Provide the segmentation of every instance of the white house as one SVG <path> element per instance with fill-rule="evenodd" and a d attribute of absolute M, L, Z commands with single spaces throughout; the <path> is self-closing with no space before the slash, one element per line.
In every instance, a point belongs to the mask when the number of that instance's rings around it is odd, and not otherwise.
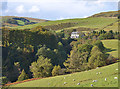
<path fill-rule="evenodd" d="M 71 34 L 71 38 L 79 38 L 79 32 L 72 32 Z"/>

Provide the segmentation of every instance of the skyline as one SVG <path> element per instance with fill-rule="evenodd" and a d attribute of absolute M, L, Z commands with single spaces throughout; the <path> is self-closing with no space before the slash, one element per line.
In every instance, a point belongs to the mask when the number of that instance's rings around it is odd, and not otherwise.
<path fill-rule="evenodd" d="M 118 4 L 117 0 L 114 0 L 114 2 L 108 2 L 104 0 L 104 2 L 100 0 L 90 1 L 71 0 L 67 1 L 69 0 L 64 1 L 62 0 L 54 0 L 50 2 L 51 1 L 46 0 L 42 1 L 42 0 L 40 2 L 40 0 L 32 2 L 32 0 L 30 0 L 28 3 L 27 1 L 21 2 L 23 1 L 19 2 L 12 2 L 12 0 L 4 0 L 6 1 L 2 2 L 2 9 L 1 7 L 2 12 L 2 16 L 11 16 L 28 17 L 37 18 L 41 19 L 54 20 L 69 19 L 74 18 L 84 18 L 92 15 L 97 13 L 111 11 L 117 11 L 118 9 Z"/>

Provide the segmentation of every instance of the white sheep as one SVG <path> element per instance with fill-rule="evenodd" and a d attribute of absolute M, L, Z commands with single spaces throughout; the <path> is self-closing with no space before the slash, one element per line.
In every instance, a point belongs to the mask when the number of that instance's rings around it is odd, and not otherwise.
<path fill-rule="evenodd" d="M 65 76 L 64 79 L 66 78 Z"/>
<path fill-rule="evenodd" d="M 80 85 L 80 83 L 77 83 L 77 85 Z"/>
<path fill-rule="evenodd" d="M 97 80 L 93 80 L 92 82 L 97 82 Z"/>
<path fill-rule="evenodd" d="M 117 68 L 116 70 L 118 70 Z"/>
<path fill-rule="evenodd" d="M 68 83 L 66 82 L 64 82 L 64 85 Z"/>
<path fill-rule="evenodd" d="M 98 73 L 101 74 L 101 72 Z"/>
<path fill-rule="evenodd" d="M 97 82 L 97 80 L 94 81 Z"/>
<path fill-rule="evenodd" d="M 116 77 L 114 77 L 114 79 L 119 79 Z"/>
<path fill-rule="evenodd" d="M 107 81 L 107 78 L 105 78 L 105 81 Z"/>

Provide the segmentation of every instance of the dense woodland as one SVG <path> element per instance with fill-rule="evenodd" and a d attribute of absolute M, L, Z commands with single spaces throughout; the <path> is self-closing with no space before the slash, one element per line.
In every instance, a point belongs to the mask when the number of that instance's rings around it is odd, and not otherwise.
<path fill-rule="evenodd" d="M 93 69 L 94 68 L 103 66 L 108 65 L 117 61 L 117 59 L 106 53 L 106 51 L 111 49 L 106 49 L 103 44 L 100 40 L 109 39 L 120 39 L 120 33 L 118 32 L 113 32 L 112 30 L 107 32 L 103 30 L 99 31 L 81 32 L 80 33 L 80 37 L 77 39 L 71 39 L 70 36 L 71 32 L 76 30 L 74 29 L 71 31 L 62 30 L 59 32 L 52 31 L 48 29 L 39 26 L 32 29 L 17 30 L 5 28 L 2 28 L 3 33 L 2 37 L 3 41 L 2 40 L 3 56 L 3 74 L 4 78 L 3 79 L 4 83 L 10 82 L 21 81 L 26 79 L 35 78 L 40 78 L 65 74 Z"/>

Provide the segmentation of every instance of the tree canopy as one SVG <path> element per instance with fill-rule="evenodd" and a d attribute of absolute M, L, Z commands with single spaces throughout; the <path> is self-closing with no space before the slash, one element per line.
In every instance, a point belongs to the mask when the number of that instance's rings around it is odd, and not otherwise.
<path fill-rule="evenodd" d="M 33 74 L 34 78 L 37 78 L 50 76 L 51 70 L 53 66 L 51 63 L 51 59 L 45 58 L 43 56 L 39 56 L 38 60 L 32 63 L 31 64 L 30 69 Z"/>

